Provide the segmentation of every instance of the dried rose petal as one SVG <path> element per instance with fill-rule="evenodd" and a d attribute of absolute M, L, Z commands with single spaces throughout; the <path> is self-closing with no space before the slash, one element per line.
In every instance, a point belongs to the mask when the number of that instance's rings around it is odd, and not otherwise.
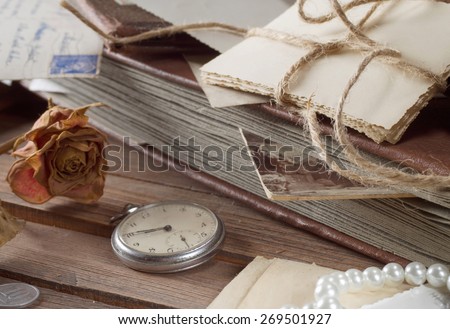
<path fill-rule="evenodd" d="M 33 203 L 43 203 L 55 196 L 65 196 L 81 202 L 94 202 L 102 196 L 105 179 L 103 169 L 105 162 L 102 156 L 102 152 L 106 139 L 104 135 L 96 129 L 88 125 L 88 117 L 84 114 L 92 105 L 76 109 L 70 109 L 54 106 L 48 109 L 35 123 L 30 131 L 17 141 L 16 145 L 26 142 L 23 147 L 14 151 L 13 155 L 19 158 L 11 167 L 7 179 L 13 192 L 24 200 Z M 103 104 L 93 104 L 98 107 Z"/>

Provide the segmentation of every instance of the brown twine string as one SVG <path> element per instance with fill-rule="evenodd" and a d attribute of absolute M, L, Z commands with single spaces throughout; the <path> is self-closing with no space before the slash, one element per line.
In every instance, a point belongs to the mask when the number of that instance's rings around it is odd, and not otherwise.
<path fill-rule="evenodd" d="M 343 170 L 334 163 L 327 159 L 325 148 L 320 137 L 320 127 L 317 121 L 316 113 L 313 111 L 308 111 L 307 120 L 312 142 L 320 151 L 319 153 L 324 161 L 335 171 L 339 174 L 350 179 L 355 180 L 363 184 L 385 185 L 394 186 L 399 185 L 420 188 L 444 188 L 450 186 L 450 177 L 431 174 L 410 174 L 398 169 L 388 167 L 375 163 L 364 158 L 356 148 L 350 142 L 342 119 L 344 104 L 351 90 L 372 60 L 379 57 L 383 62 L 393 65 L 413 74 L 416 74 L 432 81 L 438 89 L 445 90 L 446 86 L 446 82 L 443 77 L 437 75 L 432 72 L 403 61 L 399 59 L 400 53 L 394 50 L 386 48 L 379 49 L 377 44 L 362 34 L 362 32 L 354 33 L 353 29 L 354 25 L 350 23 L 343 10 L 337 0 L 329 0 L 332 2 L 335 15 L 339 17 L 349 30 L 351 34 L 348 38 L 353 36 L 362 42 L 374 47 L 373 51 L 363 59 L 356 72 L 349 81 L 346 86 L 339 101 L 334 118 L 334 131 L 335 137 L 339 144 L 344 146 L 343 151 L 349 161 L 370 174 L 361 175 L 347 170 Z M 299 13 L 303 10 L 302 6 L 307 0 L 300 0 Z M 322 19 L 328 19 L 330 15 L 322 16 Z M 375 4 L 370 12 L 371 14 L 374 12 Z M 289 72 L 284 76 L 290 79 Z M 367 21 L 367 14 L 362 20 Z M 362 27 L 361 21 L 357 26 Z M 307 106 L 310 107 L 310 101 Z"/>
<path fill-rule="evenodd" d="M 346 157 L 352 159 L 352 162 L 358 166 L 379 176 L 381 169 L 383 179 L 375 177 L 364 177 L 363 182 L 366 184 L 378 184 L 385 182 L 395 186 L 400 180 L 403 186 L 407 185 L 417 187 L 418 179 L 420 179 L 420 185 L 430 187 L 436 184 L 436 180 L 439 179 L 439 183 L 442 183 L 441 178 L 436 176 L 419 174 L 408 174 L 400 170 L 378 165 L 361 156 L 354 146 L 349 141 L 345 126 L 342 123 L 342 118 L 344 105 L 352 87 L 358 80 L 361 75 L 372 60 L 379 56 L 398 56 L 397 53 L 382 49 L 373 52 L 364 59 L 361 63 L 357 71 L 350 80 L 341 97 L 336 111 L 334 129 L 335 135 L 339 144 L 347 146 L 344 150 Z M 450 181 L 450 177 L 444 177 L 447 181 L 447 186 Z"/>
<path fill-rule="evenodd" d="M 332 169 L 343 176 L 366 185 L 408 186 L 418 188 L 448 188 L 450 184 L 450 176 L 442 176 L 431 174 L 409 174 L 395 168 L 389 168 L 383 165 L 372 162 L 363 157 L 359 152 L 350 142 L 342 118 L 344 105 L 349 93 L 369 64 L 375 59 L 431 81 L 435 90 L 445 90 L 447 86 L 444 77 L 402 60 L 399 52 L 379 44 L 365 35 L 362 30 L 365 24 L 376 11 L 381 4 L 390 0 L 354 0 L 344 5 L 340 4 L 338 0 L 329 0 L 332 6 L 332 12 L 326 15 L 315 17 L 308 16 L 304 10 L 305 3 L 309 0 L 297 0 L 299 16 L 308 23 L 317 24 L 323 23 L 338 17 L 346 27 L 349 33 L 344 39 L 323 43 L 277 31 L 262 28 L 244 29 L 225 24 L 213 22 L 197 23 L 167 27 L 149 31 L 128 37 L 116 37 L 105 33 L 82 15 L 78 10 L 67 2 L 63 0 L 61 6 L 72 12 L 75 16 L 109 42 L 116 44 L 128 44 L 153 38 L 164 37 L 183 32 L 197 30 L 220 30 L 245 37 L 256 36 L 265 38 L 308 49 L 307 53 L 289 68 L 274 91 L 275 100 L 282 105 L 291 105 L 291 101 L 288 95 L 290 83 L 296 79 L 297 74 L 302 67 L 318 59 L 346 48 L 358 51 L 366 55 L 360 64 L 357 71 L 349 81 L 339 101 L 334 118 L 334 131 L 335 137 L 339 144 L 344 146 L 344 152 L 348 161 L 354 164 L 360 169 L 371 174 L 360 174 L 347 170 L 343 170 L 327 159 L 325 146 L 321 140 L 321 130 L 317 120 L 316 112 L 311 109 L 311 100 L 308 100 L 305 118 L 313 145 L 317 147 L 322 158 Z M 346 14 L 350 9 L 370 3 L 374 3 L 356 25 L 350 21 Z"/>
<path fill-rule="evenodd" d="M 300 0 L 296 3 L 298 3 L 298 12 L 304 21 L 309 23 L 316 24 L 324 23 L 333 19 L 337 16 L 336 12 L 332 12 L 326 15 L 315 17 L 308 16 L 304 11 L 304 7 L 305 3 L 310 0 Z M 379 4 L 380 0 L 354 0 L 342 6 L 341 7 L 344 12 L 346 12 L 355 7 L 366 4 L 375 2 Z"/>
<path fill-rule="evenodd" d="M 239 28 L 231 25 L 215 22 L 206 22 L 172 26 L 147 31 L 133 36 L 123 37 L 117 37 L 104 32 L 79 12 L 76 8 L 66 1 L 64 0 L 59 4 L 64 8 L 67 9 L 86 25 L 97 33 L 106 40 L 116 45 L 123 45 L 156 38 L 165 37 L 188 31 L 201 30 L 220 30 L 241 36 L 245 36 L 247 32 L 247 29 Z"/>

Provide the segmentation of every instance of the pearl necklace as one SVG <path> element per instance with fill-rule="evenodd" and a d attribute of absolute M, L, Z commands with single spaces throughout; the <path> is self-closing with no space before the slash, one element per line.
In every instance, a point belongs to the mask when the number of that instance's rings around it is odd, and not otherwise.
<path fill-rule="evenodd" d="M 339 309 L 343 308 L 339 301 L 339 295 L 348 292 L 357 292 L 366 289 L 370 291 L 380 290 L 383 286 L 393 287 L 397 287 L 405 281 L 412 286 L 418 286 L 427 282 L 432 286 L 438 288 L 446 286 L 450 292 L 450 275 L 449 270 L 444 264 L 433 264 L 427 269 L 422 263 L 416 262 L 412 262 L 404 268 L 400 265 L 396 263 L 390 263 L 386 265 L 381 269 L 374 267 L 370 267 L 362 271 L 355 269 L 350 269 L 345 272 L 335 272 L 320 278 L 317 282 L 314 292 L 315 302 L 305 305 L 302 309 Z M 289 305 L 283 308 L 297 308 L 297 307 Z"/>

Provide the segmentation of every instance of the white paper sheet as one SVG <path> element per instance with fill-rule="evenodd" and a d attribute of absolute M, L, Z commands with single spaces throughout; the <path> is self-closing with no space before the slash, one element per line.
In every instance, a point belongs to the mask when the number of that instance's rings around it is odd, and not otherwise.
<path fill-rule="evenodd" d="M 146 0 L 129 0 L 128 2 L 133 3 L 175 25 L 203 22 L 217 22 L 229 24 L 242 28 L 257 27 L 264 26 L 291 6 L 296 0 L 203 0 L 154 0 L 150 1 Z M 224 52 L 236 44 L 243 40 L 241 37 L 220 32 L 208 31 L 195 31 L 189 33 L 194 37 L 220 52 Z"/>
<path fill-rule="evenodd" d="M 369 309 L 450 309 L 450 295 L 444 290 L 441 291 L 435 288 L 421 285 L 401 293 L 399 293 L 389 298 L 384 299 L 372 304 L 363 306 L 362 308 Z"/>
<path fill-rule="evenodd" d="M 91 77 L 97 75 L 99 71 L 100 58 L 103 42 L 100 37 L 71 14 L 60 6 L 58 0 L 0 0 L 0 62 L 2 66 L 0 73 L 0 79 L 8 79 L 13 80 L 37 78 L 64 77 L 74 76 L 81 77 Z"/>
<path fill-rule="evenodd" d="M 37 92 L 57 93 L 60 94 L 69 94 L 72 92 L 71 91 L 58 84 L 58 83 L 53 80 L 49 79 L 32 79 L 27 86 L 27 87 L 30 91 Z"/>

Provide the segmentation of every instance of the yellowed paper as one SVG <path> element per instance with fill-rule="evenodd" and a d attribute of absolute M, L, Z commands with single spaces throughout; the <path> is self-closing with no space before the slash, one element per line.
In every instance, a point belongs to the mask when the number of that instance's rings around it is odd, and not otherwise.
<path fill-rule="evenodd" d="M 245 268 L 240 272 L 238 276 L 225 287 L 220 294 L 208 307 L 212 309 L 238 309 L 260 277 L 272 263 L 272 260 L 266 259 L 262 257 L 257 257 Z"/>
<path fill-rule="evenodd" d="M 232 89 L 211 85 L 204 83 L 201 77 L 200 67 L 207 62 L 202 55 L 185 55 L 188 62 L 195 77 L 200 85 L 208 100 L 213 108 L 218 108 L 252 104 L 257 104 L 269 102 L 269 98 L 264 96 L 244 92 Z"/>
<path fill-rule="evenodd" d="M 317 280 L 322 276 L 336 271 L 336 270 L 311 264 L 296 262 L 277 258 L 268 260 L 262 257 L 256 257 L 229 285 L 225 287 L 221 293 L 208 307 L 216 309 L 221 308 L 264 309 L 277 309 L 288 305 L 301 307 L 314 301 L 314 290 Z M 411 288 L 405 284 L 398 288 L 387 288 L 374 292 L 368 291 L 344 294 L 340 299 L 343 306 L 347 308 L 359 308 L 364 305 L 371 304 Z"/>
<path fill-rule="evenodd" d="M 379 143 L 384 140 L 396 143 L 407 127 L 415 118 L 420 110 L 433 95 L 429 92 L 432 82 L 375 60 L 370 64 L 352 89 L 344 108 L 344 123 L 364 133 Z M 383 45 L 400 51 L 404 60 L 438 74 L 449 75 L 450 53 L 450 4 L 432 1 L 412 1 L 402 0 L 384 2 L 367 23 L 364 31 L 369 37 Z M 212 84 L 235 88 L 264 95 L 273 96 L 275 88 L 291 65 L 306 54 L 308 50 L 260 37 L 250 37 L 204 66 L 202 70 L 205 81 Z M 343 51 L 314 61 L 299 71 L 297 80 L 290 85 L 289 93 L 301 108 L 311 96 L 315 109 L 331 118 L 344 89 L 363 58 L 361 53 L 349 51 Z M 295 5 L 266 26 L 268 28 L 324 42 L 343 38 L 347 32 L 342 22 L 337 19 L 321 24 L 311 24 L 304 22 L 299 16 Z M 316 16 L 327 11 L 326 1 L 312 1 L 316 5 L 307 7 L 307 11 L 312 16 Z M 355 22 L 367 12 L 369 5 L 355 8 L 349 12 L 350 19 Z"/>

